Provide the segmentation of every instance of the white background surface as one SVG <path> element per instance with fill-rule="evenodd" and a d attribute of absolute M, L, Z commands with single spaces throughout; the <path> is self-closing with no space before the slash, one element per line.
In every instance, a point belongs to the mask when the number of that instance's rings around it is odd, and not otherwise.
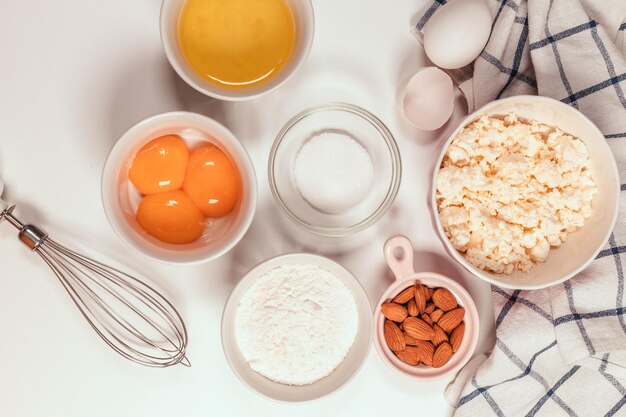
<path fill-rule="evenodd" d="M 365 286 L 373 304 L 390 283 L 382 254 L 383 241 L 398 232 L 410 236 L 416 247 L 416 270 L 445 273 L 460 281 L 475 296 L 483 321 L 479 351 L 491 348 L 493 328 L 488 286 L 467 275 L 445 254 L 432 225 L 427 200 L 431 169 L 437 153 L 437 134 L 425 134 L 409 127 L 400 116 L 396 94 L 403 81 L 420 66 L 427 65 L 422 51 L 408 30 L 411 19 L 428 0 L 340 0 L 315 0 L 316 34 L 310 58 L 300 72 L 279 90 L 254 102 L 220 103 L 198 94 L 177 77 L 163 55 L 158 29 L 159 0 L 24 0 L 0 2 L 0 173 L 7 184 L 4 198 L 19 205 L 16 215 L 41 226 L 64 243 L 78 241 L 101 253 L 100 260 L 112 257 L 149 277 L 169 296 L 185 318 L 190 334 L 189 355 L 193 368 L 148 369 L 123 360 L 101 342 L 83 320 L 52 273 L 39 258 L 21 246 L 9 224 L 0 224 L 0 357 L 0 416 L 95 417 L 158 416 L 376 416 L 427 411 L 430 417 L 450 414 L 442 393 L 448 382 L 419 383 L 394 373 L 379 358 L 373 347 L 361 372 L 340 392 L 311 404 L 291 405 L 264 400 L 243 386 L 227 365 L 220 344 L 220 314 L 228 295 L 246 270 L 268 257 L 299 250 L 266 220 L 277 215 L 267 186 L 266 161 L 273 138 L 285 121 L 306 105 L 325 100 L 344 100 L 365 107 L 386 122 L 400 145 L 404 171 L 400 194 L 388 216 L 391 223 L 364 247 L 336 259 L 354 273 Z M 100 199 L 100 174 L 108 151 L 119 136 L 134 123 L 154 113 L 183 109 L 209 115 L 229 127 L 249 149 L 257 171 L 260 196 L 259 210 L 248 236 L 229 254 L 211 263 L 192 267 L 177 267 L 158 264 L 131 251 L 114 235 L 105 218 Z M 457 118 L 464 110 L 457 105 Z"/>

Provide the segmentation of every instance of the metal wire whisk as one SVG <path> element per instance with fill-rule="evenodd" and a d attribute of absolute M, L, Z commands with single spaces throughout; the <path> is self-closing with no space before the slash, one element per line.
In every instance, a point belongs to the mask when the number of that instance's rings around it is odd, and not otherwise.
<path fill-rule="evenodd" d="M 5 220 L 19 231 L 18 237 L 28 247 L 42 258 L 53 271 L 84 317 L 99 336 L 120 355 L 134 362 L 151 367 L 166 367 L 178 364 L 191 366 L 185 354 L 188 339 L 185 325 L 180 315 L 170 302 L 154 289 L 137 278 L 68 249 L 49 238 L 47 234 L 37 227 L 20 221 L 13 215 L 14 205 L 0 212 L 0 221 Z"/>

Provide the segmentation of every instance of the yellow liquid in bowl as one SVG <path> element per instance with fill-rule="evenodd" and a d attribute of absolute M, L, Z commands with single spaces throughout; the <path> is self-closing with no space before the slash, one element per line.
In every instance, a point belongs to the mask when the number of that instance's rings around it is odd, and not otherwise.
<path fill-rule="evenodd" d="M 271 79 L 287 64 L 293 52 L 296 35 L 295 21 L 291 9 L 285 0 L 188 0 L 182 11 L 178 25 L 178 39 L 180 47 L 187 61 L 196 72 L 204 78 L 222 87 L 233 88 L 244 88 L 260 84 Z"/>

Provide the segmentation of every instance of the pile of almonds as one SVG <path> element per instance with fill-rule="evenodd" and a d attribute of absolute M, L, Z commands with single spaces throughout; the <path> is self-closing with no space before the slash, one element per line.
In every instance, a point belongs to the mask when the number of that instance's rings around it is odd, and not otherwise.
<path fill-rule="evenodd" d="M 433 288 L 417 283 L 401 291 L 392 301 L 382 304 L 381 311 L 386 319 L 384 323 L 384 337 L 388 346 L 400 360 L 410 365 L 422 364 L 436 368 L 444 366 L 458 349 L 463 339 L 465 328 L 463 320 L 465 312 L 464 308 L 458 305 L 456 298 L 450 291 L 444 288 Z"/>

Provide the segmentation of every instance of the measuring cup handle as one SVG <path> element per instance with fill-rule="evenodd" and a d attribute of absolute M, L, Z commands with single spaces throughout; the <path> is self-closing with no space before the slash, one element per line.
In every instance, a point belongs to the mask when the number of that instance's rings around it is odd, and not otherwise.
<path fill-rule="evenodd" d="M 387 240 L 384 246 L 384 254 L 388 264 L 395 276 L 396 280 L 407 277 L 414 273 L 413 260 L 413 248 L 409 239 L 404 236 L 400 235 L 391 238 Z M 402 250 L 402 255 L 399 260 L 393 252 L 398 248 Z"/>

